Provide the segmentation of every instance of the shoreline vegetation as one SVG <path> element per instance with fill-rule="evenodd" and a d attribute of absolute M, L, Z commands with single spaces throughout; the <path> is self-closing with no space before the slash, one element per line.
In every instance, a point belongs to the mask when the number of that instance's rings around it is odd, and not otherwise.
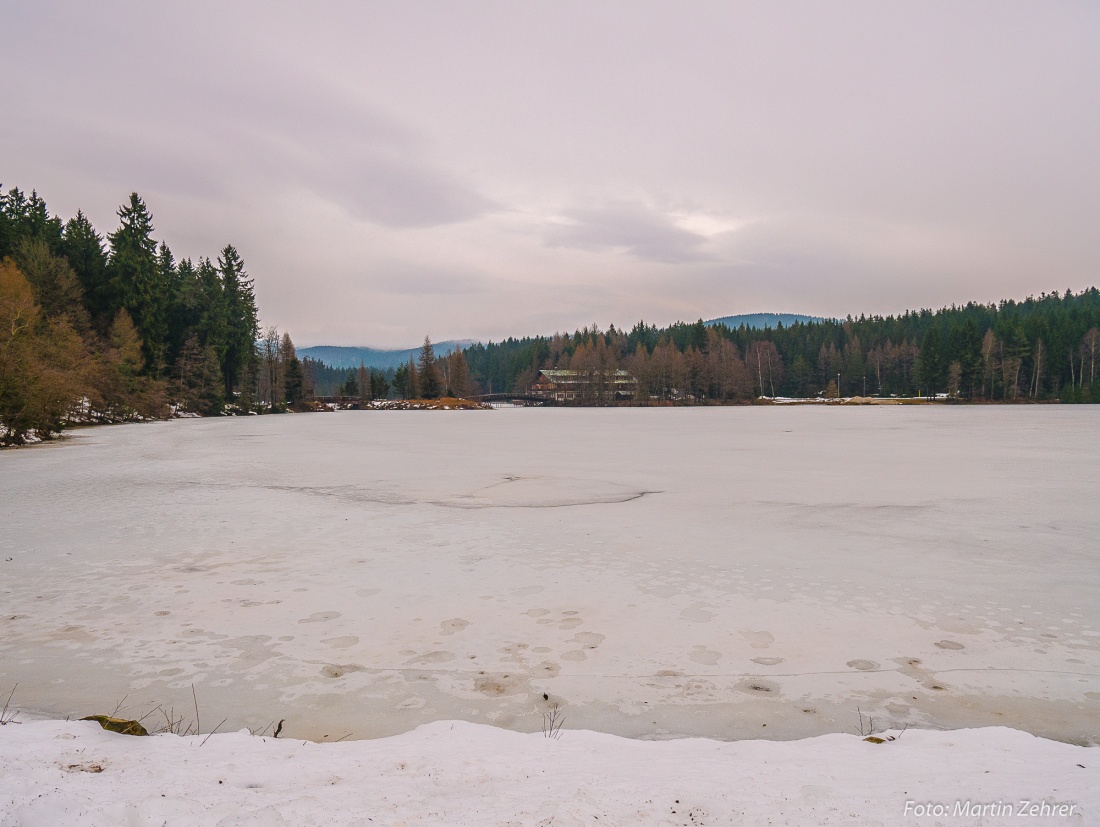
<path fill-rule="evenodd" d="M 363 365 L 350 371 L 298 356 L 290 336 L 273 326 L 260 327 L 252 281 L 236 248 L 226 243 L 216 258 L 176 261 L 166 243 L 156 241 L 151 213 L 136 192 L 118 209 L 119 226 L 104 238 L 80 211 L 68 221 L 52 215 L 41 197 L 13 188 L 0 193 L 0 447 L 47 440 L 68 427 L 188 416 L 245 415 L 345 408 L 403 410 L 480 408 L 487 399 L 534 404 L 653 406 L 749 404 L 1100 403 L 1100 290 L 1050 292 L 1024 300 L 836 320 L 809 321 L 761 329 L 682 321 L 664 328 L 639 322 L 630 331 L 592 326 L 568 333 L 474 344 L 437 358 L 427 336 L 417 358 L 389 370 Z"/>
<path fill-rule="evenodd" d="M 468 399 L 452 397 L 441 397 L 433 399 L 418 399 L 398 400 L 394 399 L 366 401 L 351 405 L 347 409 L 368 410 L 487 410 L 492 408 L 489 404 Z"/>
<path fill-rule="evenodd" d="M 40 196 L 13 188 L 0 195 L 0 446 L 47 439 L 73 424 L 94 424 L 165 418 L 180 413 L 210 414 L 251 411 L 257 403 L 256 391 L 266 394 L 266 403 L 276 407 L 299 392 L 301 381 L 293 382 L 293 344 L 272 328 L 260 336 L 253 284 L 235 247 L 226 243 L 216 258 L 177 261 L 165 243 L 156 241 L 151 213 L 136 192 L 118 209 L 119 226 L 104 238 L 81 212 L 67 221 L 51 214 Z M 273 347 L 283 368 L 283 399 L 272 393 L 270 364 L 263 359 Z"/>

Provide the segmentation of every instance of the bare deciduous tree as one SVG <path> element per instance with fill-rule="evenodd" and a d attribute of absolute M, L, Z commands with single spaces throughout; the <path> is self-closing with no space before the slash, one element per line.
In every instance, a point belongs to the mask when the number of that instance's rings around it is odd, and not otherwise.
<path fill-rule="evenodd" d="M 782 383 L 783 364 L 782 359 L 774 343 L 769 340 L 760 340 L 750 343 L 746 356 L 746 360 L 756 374 L 757 380 L 758 396 L 776 397 L 776 386 Z M 826 351 L 829 358 L 836 354 L 836 349 L 830 344 L 830 351 Z M 828 364 L 832 367 L 831 360 Z"/>
<path fill-rule="evenodd" d="M 710 371 L 716 394 L 719 399 L 747 398 L 752 395 L 753 380 L 736 346 L 728 340 L 716 335 L 709 345 L 708 358 Z"/>
<path fill-rule="evenodd" d="M 960 361 L 956 360 L 951 362 L 948 371 L 948 389 L 949 395 L 953 398 L 958 398 L 962 376 L 962 366 Z"/>
<path fill-rule="evenodd" d="M 998 339 L 991 328 L 985 332 L 981 349 L 983 364 L 982 396 L 986 398 L 992 398 L 994 394 L 995 377 L 999 367 L 998 357 L 1000 349 Z M 987 393 L 987 379 L 988 381 L 988 396 Z"/>
<path fill-rule="evenodd" d="M 369 401 L 371 398 L 371 389 L 370 372 L 362 361 L 357 371 L 357 378 L 359 397 L 360 401 Z"/>
<path fill-rule="evenodd" d="M 1042 364 L 1044 352 L 1044 345 L 1043 340 L 1039 338 L 1036 345 L 1035 358 L 1033 366 L 1033 374 L 1029 396 L 1032 398 L 1038 398 L 1042 375 Z"/>
<path fill-rule="evenodd" d="M 260 401 L 274 408 L 281 404 L 286 396 L 283 381 L 284 376 L 282 352 L 282 338 L 276 326 L 268 326 L 263 332 L 259 345 L 261 364 L 259 387 Z"/>
<path fill-rule="evenodd" d="M 1082 380 L 1083 378 L 1085 361 L 1087 360 L 1089 367 L 1089 385 L 1094 384 L 1096 376 L 1096 365 L 1097 357 L 1100 356 L 1100 329 L 1093 326 L 1085 335 L 1082 341 L 1080 349 L 1082 356 Z"/>
<path fill-rule="evenodd" d="M 446 371 L 450 395 L 460 398 L 466 398 L 473 394 L 472 385 L 469 373 L 469 369 L 465 355 L 461 350 L 456 349 L 446 358 Z"/>

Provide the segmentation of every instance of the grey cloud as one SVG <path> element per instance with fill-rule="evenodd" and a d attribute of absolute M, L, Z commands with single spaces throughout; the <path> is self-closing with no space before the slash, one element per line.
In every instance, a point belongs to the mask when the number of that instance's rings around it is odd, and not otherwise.
<path fill-rule="evenodd" d="M 414 267 L 401 263 L 391 263 L 382 265 L 369 275 L 371 285 L 376 290 L 394 295 L 459 297 L 484 292 L 488 286 L 483 278 L 475 274 L 458 270 L 445 270 L 426 267 Z"/>
<path fill-rule="evenodd" d="M 432 227 L 469 220 L 495 209 L 497 205 L 430 158 L 430 141 L 417 130 L 386 116 L 353 97 L 315 83 L 304 83 L 301 77 L 290 76 L 268 81 L 239 103 L 255 111 L 240 139 L 266 157 L 268 173 L 295 183 L 341 205 L 354 217 L 391 228 Z M 234 98 L 242 98 L 241 90 L 234 91 Z"/>
<path fill-rule="evenodd" d="M 136 188 L 144 194 L 168 192 L 210 202 L 255 201 L 259 192 L 276 193 L 288 187 L 307 191 L 344 209 L 355 218 L 391 228 L 434 227 L 474 219 L 498 207 L 432 157 L 432 143 L 423 132 L 338 89 L 274 63 L 263 72 L 247 75 L 230 84 L 218 77 L 200 76 L 167 90 L 153 105 L 154 117 L 138 99 L 103 108 L 97 99 L 76 99 L 61 107 L 46 107 L 35 117 L 40 129 L 16 131 L 9 148 L 29 157 L 47 153 L 53 166 L 106 183 L 119 182 L 119 194 Z M 63 88 L 56 89 L 58 95 L 72 94 Z"/>
<path fill-rule="evenodd" d="M 547 229 L 545 237 L 547 245 L 593 251 L 620 249 L 642 260 L 658 263 L 674 264 L 707 261 L 713 257 L 704 250 L 706 238 L 676 226 L 666 215 L 638 205 L 621 204 L 595 208 L 572 209 L 565 214 L 571 223 L 553 225 Z"/>
<path fill-rule="evenodd" d="M 408 158 L 368 156 L 350 158 L 346 156 L 326 165 L 319 192 L 343 205 L 354 217 L 392 228 L 431 227 L 470 220 L 495 209 L 496 205 L 444 171 Z"/>

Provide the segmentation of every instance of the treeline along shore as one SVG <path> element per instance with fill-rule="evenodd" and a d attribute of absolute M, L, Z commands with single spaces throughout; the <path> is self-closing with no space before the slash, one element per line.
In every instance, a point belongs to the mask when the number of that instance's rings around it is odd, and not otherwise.
<path fill-rule="evenodd" d="M 899 316 L 878 316 L 801 322 L 773 328 L 729 327 L 723 324 L 678 323 L 662 329 L 639 321 L 630 331 L 589 327 L 570 333 L 507 339 L 498 343 L 476 344 L 434 363 L 454 395 L 505 393 L 546 397 L 570 404 L 728 404 L 787 397 L 936 397 L 954 402 L 1100 402 L 1100 291 L 1092 288 L 1079 292 L 1050 293 L 1024 300 L 908 312 Z M 373 399 L 394 395 L 406 399 L 420 394 L 416 372 L 433 363 L 429 350 L 396 371 L 365 367 L 350 371 L 305 359 L 310 380 L 321 395 Z"/>
<path fill-rule="evenodd" d="M 678 323 L 663 329 L 640 322 L 630 330 L 587 328 L 568 334 L 507 340 L 468 348 L 465 353 L 471 375 L 484 389 L 517 392 L 559 379 L 563 370 L 582 391 L 576 394 L 577 403 L 601 403 L 611 396 L 600 391 L 600 380 L 623 370 L 629 375 L 629 401 L 635 404 L 670 402 L 694 404 L 741 402 L 770 397 L 939 396 L 956 401 L 1027 401 L 1100 402 L 1100 293 L 1095 287 L 1079 292 L 1054 292 L 1025 300 L 916 311 L 897 316 L 877 316 L 805 322 L 760 329 L 703 323 Z"/>
<path fill-rule="evenodd" d="M 694 322 L 660 328 L 640 321 L 630 331 L 592 326 L 572 332 L 478 344 L 437 358 L 427 337 L 418 357 L 395 369 L 338 369 L 310 359 L 299 360 L 289 334 L 260 326 L 252 282 L 236 249 L 227 243 L 214 258 L 176 260 L 165 242 L 156 240 L 152 215 L 136 192 L 118 209 L 119 226 L 103 237 L 81 212 L 66 220 L 51 214 L 41 197 L 13 188 L 0 193 L 0 446 L 47 438 L 71 424 L 159 418 L 182 413 L 208 415 L 318 409 L 314 397 L 368 400 L 482 396 L 497 393 L 540 396 L 565 404 L 733 404 L 780 397 L 923 396 L 962 402 L 1100 402 L 1100 290 L 1043 293 L 1039 297 L 878 316 L 803 322 L 761 329 Z"/>

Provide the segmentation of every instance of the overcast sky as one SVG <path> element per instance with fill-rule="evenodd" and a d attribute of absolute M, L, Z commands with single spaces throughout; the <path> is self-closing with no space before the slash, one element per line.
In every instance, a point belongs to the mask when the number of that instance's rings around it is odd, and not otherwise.
<path fill-rule="evenodd" d="M 64 218 L 82 208 L 104 234 L 117 226 L 116 210 L 132 190 L 141 193 L 176 257 L 214 255 L 227 242 L 237 245 L 255 282 L 263 322 L 289 331 L 298 344 L 415 345 L 427 333 L 435 340 L 547 333 L 592 324 L 659 323 L 761 311 L 834 315 L 882 313 L 1100 284 L 1100 2 L 1027 2 L 576 2 L 81 3 L 5 0 L 0 10 L 0 183 L 38 192 Z"/>

